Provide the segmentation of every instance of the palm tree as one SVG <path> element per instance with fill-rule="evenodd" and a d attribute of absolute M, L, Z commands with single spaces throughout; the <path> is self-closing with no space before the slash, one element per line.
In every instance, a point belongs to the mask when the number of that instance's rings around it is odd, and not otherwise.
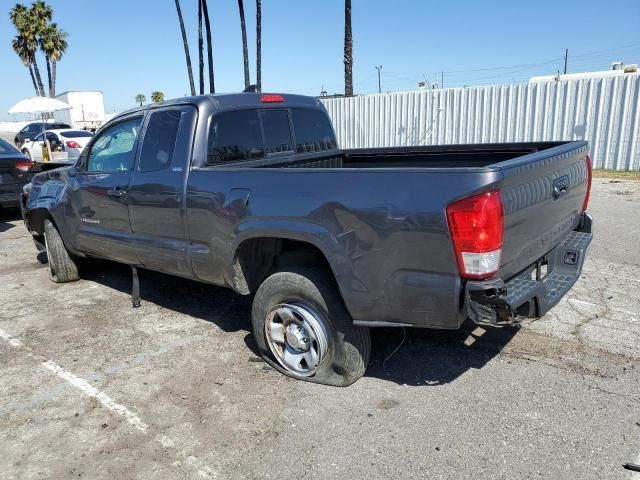
<path fill-rule="evenodd" d="M 29 27 L 27 28 L 28 34 L 27 38 L 32 49 L 33 54 L 32 59 L 34 71 L 38 85 L 43 96 L 46 94 L 37 63 L 35 54 L 39 43 L 39 39 L 47 28 L 48 23 L 51 19 L 53 14 L 53 9 L 42 0 L 38 0 L 33 3 L 28 15 Z"/>
<path fill-rule="evenodd" d="M 206 35 L 207 43 L 208 65 L 209 81 L 209 88 L 211 94 L 215 93 L 214 74 L 213 66 L 212 43 L 212 37 L 210 21 L 208 11 L 207 0 L 201 0 L 201 4 L 202 3 L 205 22 Z"/>
<path fill-rule="evenodd" d="M 244 72 L 245 88 L 249 87 L 250 83 L 248 51 L 246 32 L 245 17 L 243 4 L 243 0 L 238 0 L 238 5 L 239 9 L 241 26 L 242 36 L 243 51 L 244 67 Z"/>
<path fill-rule="evenodd" d="M 261 0 L 256 0 L 256 90 L 261 93 L 261 86 L 262 88 L 261 79 Z"/>
<path fill-rule="evenodd" d="M 198 2 L 198 43 L 199 65 L 199 94 L 202 95 L 204 94 L 204 68 L 203 47 L 202 24 L 202 1 L 200 0 Z"/>
<path fill-rule="evenodd" d="M 156 103 L 165 101 L 164 100 L 164 93 L 160 91 L 153 91 L 151 94 L 151 98 L 152 102 Z"/>
<path fill-rule="evenodd" d="M 44 89 L 37 64 L 35 55 L 38 45 L 38 36 L 42 28 L 43 22 L 45 26 L 52 13 L 50 7 L 46 7 L 43 1 L 34 2 L 31 10 L 21 4 L 16 4 L 10 11 L 9 16 L 18 33 L 19 41 L 12 43 L 17 54 L 28 61 L 30 69 L 36 80 L 36 91 L 37 95 L 44 96 Z"/>
<path fill-rule="evenodd" d="M 12 42 L 12 46 L 14 50 L 18 55 L 22 61 L 25 66 L 29 69 L 30 77 L 31 77 L 36 95 L 40 95 L 40 93 L 34 74 L 32 67 L 31 60 L 31 53 L 27 46 L 26 42 L 23 36 L 17 35 Z"/>
<path fill-rule="evenodd" d="M 344 64 L 345 86 L 345 96 L 353 96 L 353 80 L 352 76 L 353 60 L 351 14 L 351 0 L 345 0 L 345 23 L 344 46 Z"/>
<path fill-rule="evenodd" d="M 184 22 L 181 10 L 179 0 L 175 0 L 175 3 L 177 11 L 182 37 L 185 53 L 188 74 L 189 80 L 190 85 L 191 95 L 195 96 L 195 88 L 192 69 L 190 56 L 187 38 L 185 29 Z"/>
<path fill-rule="evenodd" d="M 141 107 L 146 101 L 146 97 L 145 95 L 140 93 L 135 96 L 135 100 Z"/>
<path fill-rule="evenodd" d="M 51 63 L 53 85 L 50 87 L 51 91 L 50 96 L 55 96 L 57 73 L 57 64 L 66 51 L 68 44 L 66 40 L 67 34 L 64 30 L 56 30 L 56 31 L 52 39 L 52 48 L 49 54 L 49 56 Z"/>
<path fill-rule="evenodd" d="M 49 89 L 49 97 L 55 97 L 56 72 L 56 65 L 66 50 L 68 45 L 66 39 L 67 33 L 57 28 L 57 24 L 53 23 L 47 26 L 39 40 L 40 48 L 45 56 L 48 77 Z"/>

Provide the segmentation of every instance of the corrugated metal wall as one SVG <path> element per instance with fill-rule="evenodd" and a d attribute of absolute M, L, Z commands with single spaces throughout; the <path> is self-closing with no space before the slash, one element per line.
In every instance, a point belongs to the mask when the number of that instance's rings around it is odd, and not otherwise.
<path fill-rule="evenodd" d="M 627 74 L 616 78 L 587 79 L 531 84 L 457 88 L 437 90 L 402 92 L 323 100 L 335 127 L 341 148 L 532 141 L 543 141 L 584 139 L 589 141 L 592 161 L 595 167 L 622 170 L 640 170 L 640 74 Z"/>

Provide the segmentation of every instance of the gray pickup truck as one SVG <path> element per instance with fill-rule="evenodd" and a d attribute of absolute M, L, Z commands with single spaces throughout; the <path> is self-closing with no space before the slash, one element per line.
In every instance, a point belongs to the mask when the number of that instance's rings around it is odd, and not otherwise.
<path fill-rule="evenodd" d="M 370 327 L 387 326 L 456 329 L 467 319 L 485 325 L 507 325 L 546 314 L 578 279 L 591 238 L 592 218 L 586 213 L 591 181 L 591 167 L 586 142 L 521 143 L 339 150 L 328 115 L 318 99 L 294 95 L 244 93 L 184 98 L 126 111 L 101 128 L 74 165 L 37 174 L 23 190 L 23 218 L 37 245 L 48 253 L 50 277 L 54 282 L 76 281 L 81 258 L 100 257 L 131 265 L 136 280 L 139 267 L 226 287 L 253 297 L 252 324 L 256 342 L 266 361 L 288 376 L 326 384 L 348 386 L 363 375 L 370 359 Z"/>

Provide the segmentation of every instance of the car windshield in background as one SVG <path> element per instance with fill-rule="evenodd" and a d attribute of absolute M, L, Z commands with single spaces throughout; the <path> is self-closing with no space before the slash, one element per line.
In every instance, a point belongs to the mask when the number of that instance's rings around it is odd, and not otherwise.
<path fill-rule="evenodd" d="M 11 154 L 15 153 L 19 153 L 17 149 L 16 149 L 11 145 L 5 141 L 1 139 L 0 140 L 0 154 L 4 154 L 11 153 Z"/>
<path fill-rule="evenodd" d="M 61 132 L 60 135 L 66 138 L 75 138 L 90 137 L 94 136 L 92 135 L 94 134 L 88 131 L 80 130 L 73 130 L 75 131 L 71 131 Z"/>

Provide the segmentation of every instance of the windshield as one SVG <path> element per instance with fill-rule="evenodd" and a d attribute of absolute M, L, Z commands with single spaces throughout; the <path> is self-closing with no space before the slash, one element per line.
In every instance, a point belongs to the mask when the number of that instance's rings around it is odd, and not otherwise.
<path fill-rule="evenodd" d="M 0 139 L 0 154 L 11 153 L 19 153 L 17 149 L 16 149 L 11 145 L 9 143 L 2 139 Z"/>
<path fill-rule="evenodd" d="M 73 130 L 75 131 L 71 131 L 61 132 L 60 135 L 66 138 L 75 138 L 88 137 L 92 137 L 93 135 L 92 133 L 88 131 L 78 130 Z"/>

